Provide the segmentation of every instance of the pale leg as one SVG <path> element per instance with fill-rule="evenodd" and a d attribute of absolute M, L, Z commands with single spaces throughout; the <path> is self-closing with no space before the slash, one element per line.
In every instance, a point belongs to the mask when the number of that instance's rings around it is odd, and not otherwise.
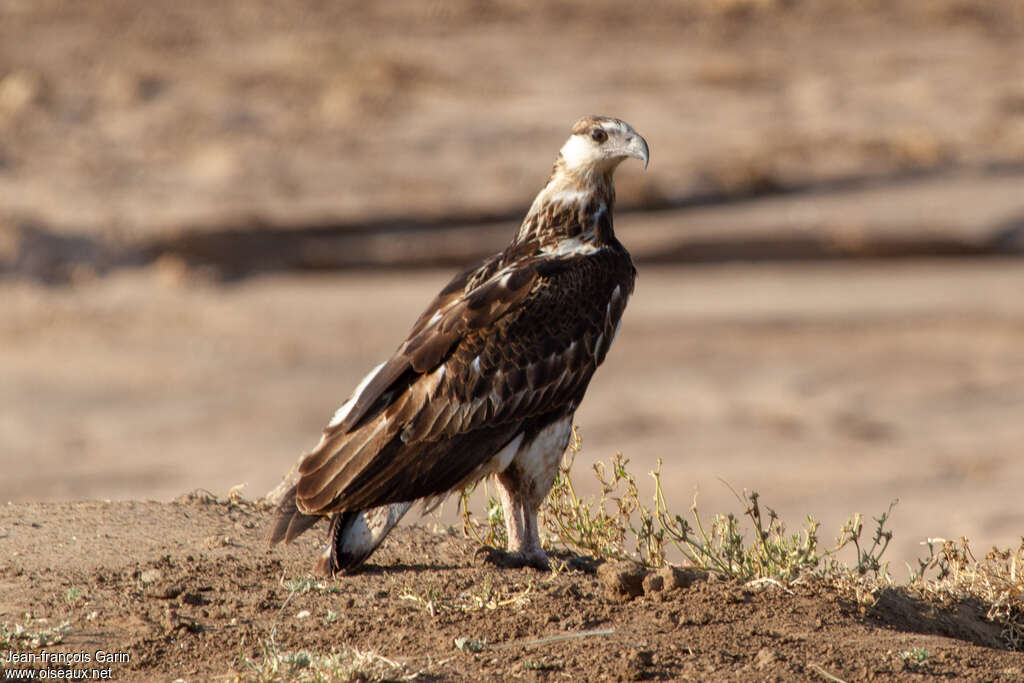
<path fill-rule="evenodd" d="M 541 430 L 528 442 L 524 442 L 508 467 L 496 475 L 497 487 L 504 511 L 509 553 L 508 564 L 533 566 L 539 568 L 548 568 L 548 560 L 540 542 L 537 514 L 554 481 L 562 455 L 568 442 L 571 431 L 572 416 L 568 415 Z"/>
<path fill-rule="evenodd" d="M 526 484 L 523 480 L 523 473 L 514 464 L 497 476 L 497 488 L 504 512 L 509 552 L 508 564 L 530 566 L 546 569 L 548 565 L 547 557 L 541 545 L 537 519 L 537 512 L 544 496 L 550 486 L 550 482 L 540 495 L 529 495 L 539 487 Z"/>

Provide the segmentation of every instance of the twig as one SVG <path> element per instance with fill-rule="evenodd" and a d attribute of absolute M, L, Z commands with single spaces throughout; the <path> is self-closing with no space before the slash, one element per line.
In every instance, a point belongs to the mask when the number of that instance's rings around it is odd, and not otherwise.
<path fill-rule="evenodd" d="M 834 683 L 845 683 L 847 682 L 831 674 L 819 665 L 814 663 L 807 663 L 807 667 L 827 680 L 831 681 Z"/>

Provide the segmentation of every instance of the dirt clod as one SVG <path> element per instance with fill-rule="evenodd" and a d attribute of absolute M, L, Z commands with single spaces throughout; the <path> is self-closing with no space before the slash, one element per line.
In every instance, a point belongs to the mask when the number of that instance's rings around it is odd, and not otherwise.
<path fill-rule="evenodd" d="M 648 573 L 643 580 L 643 593 L 646 595 L 650 595 L 653 593 L 659 593 L 664 590 L 664 577 L 659 573 Z"/>
<path fill-rule="evenodd" d="M 647 571 L 636 563 L 625 561 L 615 561 L 602 564 L 598 569 L 597 574 L 605 589 L 605 597 L 613 602 L 627 602 L 639 596 L 644 594 L 644 581 Z"/>
<path fill-rule="evenodd" d="M 688 588 L 695 583 L 708 580 L 709 576 L 709 572 L 697 568 L 689 567 L 679 567 L 672 565 L 667 565 L 658 570 L 657 575 L 662 578 L 663 590 L 667 592 L 675 590 Z"/>

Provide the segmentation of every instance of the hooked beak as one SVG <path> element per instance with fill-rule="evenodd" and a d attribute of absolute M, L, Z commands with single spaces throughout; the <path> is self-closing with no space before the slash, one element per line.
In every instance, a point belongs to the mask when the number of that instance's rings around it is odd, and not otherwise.
<path fill-rule="evenodd" d="M 626 139 L 626 148 L 625 153 L 629 156 L 639 159 L 643 162 L 644 169 L 646 169 L 650 158 L 648 145 L 645 139 L 638 134 L 634 134 Z"/>

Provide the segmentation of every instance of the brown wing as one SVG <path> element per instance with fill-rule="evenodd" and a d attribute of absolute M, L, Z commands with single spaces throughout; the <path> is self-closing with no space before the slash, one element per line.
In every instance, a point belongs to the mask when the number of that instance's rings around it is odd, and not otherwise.
<path fill-rule="evenodd" d="M 297 501 L 300 511 L 309 514 L 361 509 L 441 494 L 462 482 L 521 431 L 526 420 L 554 412 L 575 410 L 597 365 L 603 360 L 633 284 L 633 268 L 625 251 L 606 249 L 586 256 L 530 257 L 512 262 L 492 259 L 475 272 L 461 276 L 464 288 L 460 294 L 457 277 L 414 326 L 412 334 L 363 390 L 344 419 L 326 431 L 319 445 L 301 462 Z"/>
<path fill-rule="evenodd" d="M 472 324 L 481 325 L 483 315 L 500 313 L 523 299 L 528 292 L 529 281 L 504 282 L 493 277 L 502 267 L 501 254 L 487 260 L 479 266 L 461 273 L 445 286 L 416 322 L 406 340 L 389 360 L 375 374 L 363 390 L 358 391 L 344 419 L 325 430 L 325 436 L 350 432 L 367 418 L 367 414 L 374 415 L 393 401 L 397 391 L 404 390 L 411 378 L 408 373 L 421 374 L 437 365 L 437 358 L 445 353 L 459 338 L 461 328 Z M 492 299 L 496 307 L 492 310 L 484 310 L 480 303 Z"/>

